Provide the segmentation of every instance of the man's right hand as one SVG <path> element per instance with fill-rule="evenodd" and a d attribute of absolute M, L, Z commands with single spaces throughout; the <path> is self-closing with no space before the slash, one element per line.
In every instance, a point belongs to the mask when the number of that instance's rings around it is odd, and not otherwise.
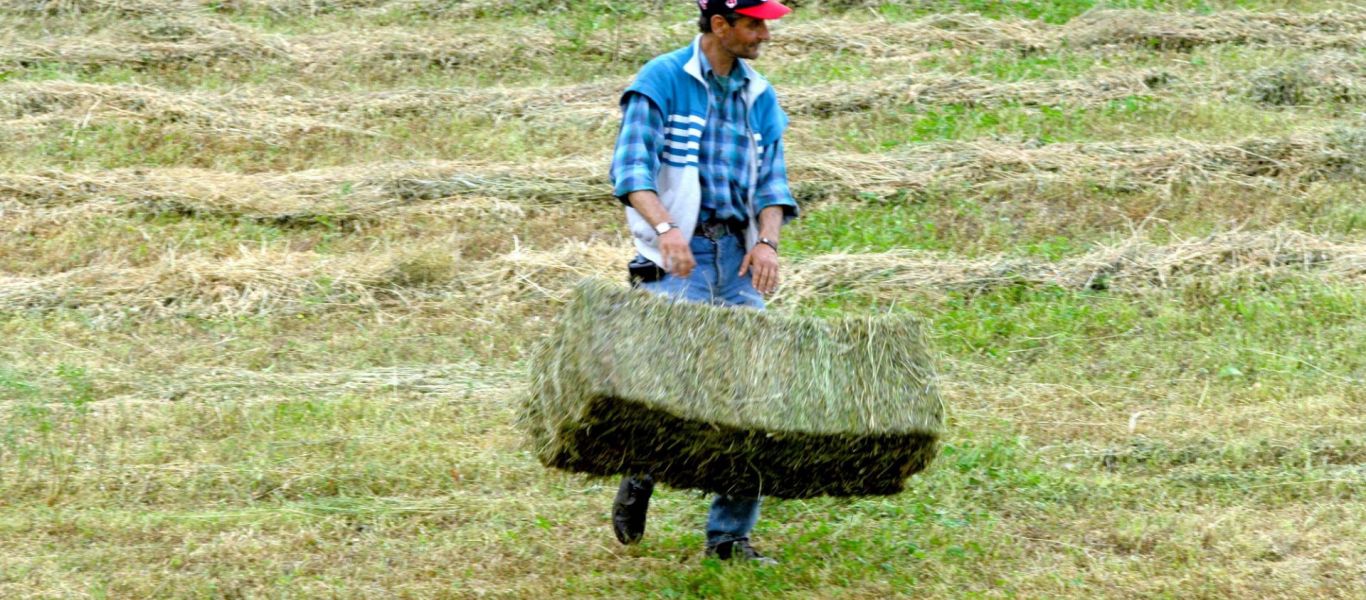
<path fill-rule="evenodd" d="M 677 229 L 672 229 L 659 236 L 658 241 L 659 248 L 663 261 L 663 268 L 670 273 L 679 277 L 689 277 L 696 264 L 695 260 L 689 246 L 682 233 Z"/>

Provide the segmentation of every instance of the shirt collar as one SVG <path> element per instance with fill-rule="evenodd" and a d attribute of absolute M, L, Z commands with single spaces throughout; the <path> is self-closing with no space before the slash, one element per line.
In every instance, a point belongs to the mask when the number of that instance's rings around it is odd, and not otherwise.
<path fill-rule="evenodd" d="M 731 71 L 730 76 L 732 81 L 737 81 L 736 74 L 740 75 L 738 81 L 747 83 L 750 79 L 750 75 L 748 66 L 743 59 L 736 58 L 736 62 Z M 716 75 L 706 55 L 701 49 L 699 44 L 697 52 L 704 77 L 715 78 Z"/>

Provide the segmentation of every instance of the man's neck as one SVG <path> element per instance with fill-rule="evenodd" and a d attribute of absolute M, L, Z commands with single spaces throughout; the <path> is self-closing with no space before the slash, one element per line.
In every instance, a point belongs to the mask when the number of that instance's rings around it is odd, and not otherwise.
<path fill-rule="evenodd" d="M 716 76 L 725 77 L 729 75 L 736 64 L 737 59 L 735 55 L 723 48 L 718 38 L 713 34 L 703 34 L 701 41 L 701 48 Z"/>

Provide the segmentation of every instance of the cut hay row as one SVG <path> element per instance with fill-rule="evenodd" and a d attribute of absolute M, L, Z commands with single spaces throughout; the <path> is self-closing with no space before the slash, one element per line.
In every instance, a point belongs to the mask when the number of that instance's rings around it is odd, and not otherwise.
<path fill-rule="evenodd" d="M 123 16 L 207 13 L 238 14 L 262 14 L 280 17 L 315 16 L 347 12 L 359 16 L 396 13 L 446 18 L 479 18 L 529 14 L 557 13 L 574 8 L 577 3 L 566 0 L 235 0 L 15 0 L 0 5 L 0 14 L 63 16 L 80 16 L 110 14 Z M 851 12 L 858 14 L 890 5 L 919 4 L 923 3 L 880 0 L 818 1 L 814 3 L 825 17 Z M 671 3 L 691 9 L 695 0 L 655 0 L 648 8 L 660 16 L 664 4 Z M 1354 6 L 1351 2 L 1320 2 L 1323 7 Z M 812 3 L 793 0 L 789 5 L 805 11 Z"/>
<path fill-rule="evenodd" d="M 397 260 L 389 256 L 325 256 L 302 252 L 249 252 L 224 261 L 194 255 L 165 257 L 155 266 L 137 268 L 114 265 L 93 265 L 59 274 L 40 277 L 0 277 L 0 305 L 12 310 L 87 308 L 118 313 L 226 315 L 289 314 L 326 307 L 349 306 L 377 306 L 379 290 L 395 280 Z"/>
<path fill-rule="evenodd" d="M 108 14 L 123 16 L 162 14 L 174 11 L 198 10 L 198 3 L 191 0 L 14 0 L 0 5 L 0 14 L 39 15 L 71 15 L 80 16 L 85 15 Z"/>
<path fill-rule="evenodd" d="M 0 175 L 0 197 L 38 210 L 88 204 L 98 206 L 98 210 L 168 213 L 215 218 L 242 218 L 282 225 L 307 225 L 323 221 L 331 225 L 372 218 L 385 211 L 415 203 L 457 198 L 478 201 L 502 197 L 525 203 L 598 200 L 602 199 L 600 161 L 582 160 L 554 169 L 459 163 L 390 163 L 329 168 L 282 174 L 241 174 L 201 169 L 171 168 L 105 170 L 79 173 L 53 171 L 36 174 Z"/>
<path fill-rule="evenodd" d="M 243 91 L 221 93 L 165 91 L 135 84 L 89 84 L 59 81 L 9 83 L 0 86 L 0 128 L 15 135 L 25 132 L 40 134 L 52 127 L 83 127 L 109 121 L 153 121 L 165 127 L 219 137 L 238 137 L 280 143 L 298 135 L 326 130 L 376 136 L 365 125 L 391 118 L 483 115 L 498 119 L 524 119 L 579 127 L 604 125 L 620 117 L 615 101 L 627 82 L 550 87 L 494 88 L 442 91 L 423 90 L 307 96 L 280 96 Z M 968 103 L 980 105 L 1007 104 L 1089 106 L 1128 96 L 1153 93 L 1153 84 L 1164 80 L 1164 75 L 1144 72 L 1074 80 L 1008 83 L 996 83 L 973 77 L 955 77 L 936 74 L 858 83 L 785 88 L 783 95 L 786 109 L 795 116 L 822 116 L 889 106 Z M 1312 82 L 1299 86 L 1301 96 L 1312 92 Z M 1356 79 L 1344 80 L 1356 89 Z"/>
<path fill-rule="evenodd" d="M 1359 52 L 1355 54 L 1330 52 L 1323 52 L 1310 58 L 1298 60 L 1289 64 L 1263 67 L 1253 72 L 1248 79 L 1249 85 L 1245 89 L 1245 96 L 1258 103 L 1276 106 L 1299 106 L 1315 104 L 1340 103 L 1351 105 L 1366 104 L 1366 54 Z"/>
<path fill-rule="evenodd" d="M 624 36 L 612 31 L 591 34 L 586 40 L 569 40 L 545 26 L 529 26 L 501 31 L 465 31 L 472 24 L 437 25 L 424 30 L 382 28 L 338 34 L 269 35 L 219 19 L 186 17 L 137 21 L 85 35 L 30 39 L 11 35 L 0 39 L 0 65 L 21 68 L 43 63 L 145 67 L 218 63 L 224 60 L 270 60 L 310 69 L 400 66 L 445 69 L 514 69 L 545 67 L 567 51 L 594 60 L 621 60 L 636 64 L 687 41 L 692 35 L 689 22 L 650 28 Z M 818 54 L 852 55 L 875 59 L 917 58 L 936 51 L 951 52 L 977 48 L 1002 48 L 1029 52 L 1053 49 L 1134 46 L 1180 51 L 1213 44 L 1273 45 L 1309 49 L 1360 49 L 1366 47 L 1366 11 L 1333 11 L 1310 14 L 1230 12 L 1200 15 L 1117 10 L 1089 12 L 1062 26 L 1027 20 L 996 20 L 970 14 L 937 15 L 913 21 L 893 23 L 833 19 L 788 25 L 775 38 L 770 53 L 782 61 Z"/>
<path fill-rule="evenodd" d="M 162 255 L 155 264 L 138 267 L 116 264 L 94 264 L 62 273 L 38 276 L 0 274 L 0 309 L 14 311 L 80 309 L 110 318 L 194 315 L 204 316 L 287 315 L 353 308 L 370 310 L 454 299 L 460 307 L 488 307 L 477 316 L 484 319 L 497 315 L 500 307 L 514 306 L 526 301 L 560 298 L 582 277 L 611 277 L 631 256 L 626 245 L 568 243 L 549 253 L 521 249 L 489 260 L 466 264 L 440 250 L 424 248 L 406 252 L 386 252 L 333 255 L 288 251 L 247 251 L 226 259 L 198 254 Z"/>
<path fill-rule="evenodd" d="M 403 11 L 416 14 L 464 17 L 506 13 L 516 9 L 546 9 L 569 6 L 569 2 L 537 2 L 528 7 L 528 3 L 503 0 L 16 0 L 0 6 L 0 13 L 11 13 L 24 15 L 73 16 L 108 14 L 123 15 L 183 14 L 196 12 L 262 14 L 277 16 L 312 16 L 346 11 L 367 14 L 383 11 Z"/>
<path fill-rule="evenodd" d="M 370 135 L 367 124 L 391 118 L 483 115 L 498 119 L 525 119 L 577 127 L 600 127 L 620 117 L 615 100 L 627 82 L 536 88 L 485 88 L 445 91 L 408 91 L 338 94 L 302 97 L 269 95 L 245 91 L 221 93 L 165 91 L 134 84 L 112 85 L 51 81 L 0 84 L 0 130 L 38 135 L 53 127 L 69 128 L 114 121 L 152 121 L 172 129 L 217 137 L 234 137 L 282 143 L 297 135 L 328 131 Z M 783 100 L 790 114 L 820 116 L 886 106 L 961 103 L 1089 106 L 1137 94 L 1152 93 L 1151 82 L 1162 80 L 1160 75 L 1137 73 L 1082 80 L 1012 83 L 994 83 L 977 78 L 930 75 L 860 83 L 787 88 Z"/>
<path fill-rule="evenodd" d="M 24 15 L 74 16 L 108 14 L 123 16 L 133 15 L 181 14 L 199 12 L 253 12 L 280 15 L 313 15 L 337 11 L 384 7 L 402 8 L 413 7 L 424 3 L 456 5 L 471 4 L 460 0 L 13 0 L 0 6 L 0 13 L 12 13 Z"/>
<path fill-rule="evenodd" d="M 283 95 L 248 89 L 225 92 L 170 91 L 137 84 L 95 84 L 60 81 L 0 83 L 0 128 L 14 132 L 60 126 L 80 126 L 109 121 L 153 121 L 173 127 L 219 136 L 230 136 L 277 141 L 316 131 L 343 131 L 367 135 L 377 135 L 364 129 L 367 124 L 395 119 L 481 115 L 502 119 L 532 119 L 593 125 L 618 116 L 615 97 L 629 83 L 623 80 L 609 83 L 552 87 L 484 88 L 312 94 L 304 96 Z"/>
<path fill-rule="evenodd" d="M 483 394 L 518 385 L 524 377 L 521 373 L 504 371 L 475 363 L 447 363 L 397 366 L 335 371 L 282 372 L 219 367 L 178 367 L 167 377 L 147 377 L 145 372 L 115 369 L 92 374 L 106 386 L 130 389 L 130 393 L 107 400 L 111 404 L 122 404 L 133 398 L 149 400 L 183 399 L 187 393 L 209 398 L 247 394 L 256 397 L 282 392 L 307 393 L 313 398 L 357 394 L 412 393 L 450 398 L 465 394 Z"/>
<path fill-rule="evenodd" d="M 1249 139 L 1233 144 L 1213 144 L 1181 141 L 1149 141 L 1129 143 L 1061 143 L 1038 146 L 992 142 L 919 145 L 892 153 L 812 156 L 792 160 L 792 171 L 804 194 L 814 196 L 859 193 L 885 194 L 912 193 L 950 187 L 963 196 L 987 195 L 1013 190 L 1024 194 L 1053 186 L 1074 187 L 1083 186 L 1123 193 L 1168 189 L 1172 186 L 1203 185 L 1246 187 L 1284 186 L 1325 179 L 1360 180 L 1366 177 L 1366 129 L 1341 128 L 1326 132 L 1275 139 Z"/>
<path fill-rule="evenodd" d="M 521 119 L 567 127 L 600 127 L 614 123 L 620 115 L 615 103 L 627 80 L 564 86 L 513 87 L 318 94 L 303 96 L 272 94 L 250 89 L 227 92 L 170 91 L 136 84 L 95 84 L 60 81 L 0 83 L 0 130 L 12 136 L 39 136 L 107 122 L 152 122 L 165 129 L 218 138 L 240 138 L 282 144 L 314 132 L 341 132 L 365 136 L 381 135 L 366 128 L 392 119 L 484 116 L 496 120 Z M 976 77 L 931 73 L 847 83 L 783 87 L 783 105 L 792 116 L 818 118 L 875 109 L 941 105 L 1000 106 L 1004 105 L 1093 107 L 1138 95 L 1175 103 L 1238 97 L 1273 106 L 1297 106 L 1366 103 L 1366 58 L 1331 52 L 1310 59 L 1259 69 L 1245 79 L 1196 79 L 1164 70 L 1116 71 L 1081 79 L 997 82 Z"/>
<path fill-rule="evenodd" d="M 510 87 L 288 95 L 245 89 L 223 92 L 170 91 L 137 84 L 96 84 L 61 81 L 0 83 L 0 127 L 13 132 L 58 126 L 82 126 L 113 120 L 151 121 L 207 134 L 279 141 L 314 131 L 342 131 L 374 136 L 365 126 L 383 119 L 481 115 L 498 119 L 522 119 L 579 126 L 597 126 L 618 117 L 617 99 L 628 80 L 564 86 Z M 835 84 L 783 87 L 783 107 L 793 116 L 822 116 L 880 108 L 946 104 L 992 106 L 1009 104 L 1088 107 L 1135 95 L 1157 96 L 1177 102 L 1194 98 L 1206 101 L 1220 96 L 1241 95 L 1270 104 L 1353 103 L 1366 98 L 1366 59 L 1331 52 L 1313 59 L 1260 70 L 1248 80 L 1195 80 L 1163 70 L 1115 71 L 1084 78 L 1000 83 L 977 77 L 930 73 Z"/>
<path fill-rule="evenodd" d="M 584 277 L 620 280 L 632 252 L 627 244 L 570 243 L 548 250 L 520 249 L 488 260 L 467 262 L 432 260 L 432 249 L 418 249 L 411 253 L 376 253 L 334 256 L 305 252 L 248 252 L 226 259 L 197 255 L 167 255 L 144 268 L 102 263 L 59 274 L 40 276 L 0 275 L 0 310 L 83 309 L 103 314 L 144 316 L 289 314 L 351 308 L 373 309 L 452 300 L 462 306 L 506 307 L 567 300 L 570 289 Z M 1122 293 L 1142 293 L 1145 289 L 1184 286 L 1210 277 L 1306 273 L 1328 280 L 1358 285 L 1366 283 L 1366 244 L 1332 239 L 1296 231 L 1276 230 L 1261 232 L 1231 232 L 1159 245 L 1137 239 L 1058 261 L 1000 255 L 971 259 L 930 252 L 835 254 L 789 259 L 779 304 L 794 304 L 838 292 L 891 295 L 925 291 L 980 291 L 1007 285 L 1056 286 L 1072 290 L 1109 290 Z"/>
<path fill-rule="evenodd" d="M 1095 73 L 1079 79 L 1043 79 L 1026 81 L 1000 82 L 977 77 L 933 73 L 810 86 L 783 86 L 779 88 L 784 108 L 796 116 L 816 116 L 918 105 L 949 105 L 991 106 L 1012 105 L 1092 107 L 1139 94 L 1177 103 L 1193 100 L 1207 102 L 1223 98 L 1244 98 L 1270 105 L 1353 104 L 1366 101 L 1366 55 L 1326 50 L 1313 56 L 1263 68 L 1249 74 L 1240 72 L 1210 73 L 1172 69 L 1112 70 Z"/>
<path fill-rule="evenodd" d="M 1029 190 L 1052 185 L 1093 185 L 1125 193 L 1183 185 L 1281 186 L 1323 179 L 1363 180 L 1366 176 L 1366 129 L 1345 127 L 1333 130 L 1274 139 L 1253 138 L 1229 145 L 1169 140 L 1122 143 L 1064 143 L 1041 145 L 987 141 L 923 144 L 884 154 L 828 153 L 804 153 L 794 146 L 789 165 L 802 197 L 819 197 L 823 194 L 848 195 L 860 193 L 892 194 L 953 187 L 967 197 L 1010 189 Z M 434 182 L 432 190 L 458 192 L 460 184 L 450 187 Z M 584 193 L 584 199 L 602 198 L 600 194 Z"/>
<path fill-rule="evenodd" d="M 939 254 L 923 252 L 903 252 L 821 255 L 794 263 L 783 293 L 784 302 L 800 302 L 843 290 L 864 294 L 902 294 L 918 290 L 951 290 L 977 292 L 1010 285 L 1055 286 L 1071 290 L 1106 290 L 1126 292 L 1181 286 L 1216 276 L 1265 276 L 1293 272 L 1312 272 L 1329 280 L 1366 282 L 1366 243 L 1334 241 L 1298 231 L 1276 230 L 1261 232 L 1228 232 L 1159 246 L 1138 238 L 1057 262 L 1027 258 L 988 257 L 975 260 L 954 260 Z"/>
<path fill-rule="evenodd" d="M 1128 143 L 1063 143 L 1038 146 L 1030 143 L 980 142 L 923 144 L 884 154 L 808 153 L 794 147 L 789 164 L 797 195 L 805 200 L 868 194 L 882 195 L 915 194 L 952 187 L 961 198 L 984 197 L 1012 190 L 1028 194 L 1044 188 L 1066 187 L 1127 193 L 1162 190 L 1175 186 L 1230 186 L 1279 189 L 1320 180 L 1366 181 L 1366 128 L 1343 128 L 1277 139 L 1249 139 L 1231 145 L 1168 140 Z M 330 168 L 282 174 L 238 174 L 187 168 L 127 169 L 75 173 L 54 171 L 32 174 L 0 174 L 0 199 L 38 210 L 88 203 L 104 209 L 178 213 L 194 216 L 246 218 L 286 225 L 371 218 L 388 209 L 419 202 L 498 198 L 516 203 L 610 202 L 605 158 L 566 158 L 551 165 L 408 162 Z"/>
<path fill-rule="evenodd" d="M 45 82 L 8 84 L 0 87 L 0 115 L 7 117 L 0 123 L 0 127 L 15 135 L 25 132 L 40 134 L 50 128 L 80 128 L 111 121 L 154 121 L 203 135 L 261 140 L 273 143 L 282 143 L 298 135 L 321 131 L 339 131 L 365 135 L 374 134 L 332 118 L 318 100 L 239 93 L 220 94 L 169 92 L 134 84 L 111 85 L 49 81 Z"/>

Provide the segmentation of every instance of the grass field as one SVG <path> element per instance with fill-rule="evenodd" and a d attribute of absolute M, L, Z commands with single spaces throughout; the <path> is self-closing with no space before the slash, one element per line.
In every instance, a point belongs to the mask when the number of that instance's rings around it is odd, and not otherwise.
<path fill-rule="evenodd" d="M 0 598 L 499 597 L 1363 598 L 1366 594 L 1366 5 L 1336 0 L 1042 0 L 801 1 L 759 62 L 794 119 L 786 152 L 804 217 L 783 232 L 785 283 L 771 310 L 823 315 L 907 310 L 930 322 L 951 423 L 939 459 L 898 497 L 767 502 L 754 543 L 783 562 L 771 568 L 721 564 L 701 556 L 707 498 L 692 491 L 661 490 L 642 545 L 619 547 L 607 524 L 614 483 L 543 470 L 513 425 L 527 354 L 580 276 L 620 278 L 631 246 L 605 177 L 616 127 L 615 97 L 644 60 L 691 40 L 694 3 L 524 0 L 7 0 L 0 3 Z"/>

